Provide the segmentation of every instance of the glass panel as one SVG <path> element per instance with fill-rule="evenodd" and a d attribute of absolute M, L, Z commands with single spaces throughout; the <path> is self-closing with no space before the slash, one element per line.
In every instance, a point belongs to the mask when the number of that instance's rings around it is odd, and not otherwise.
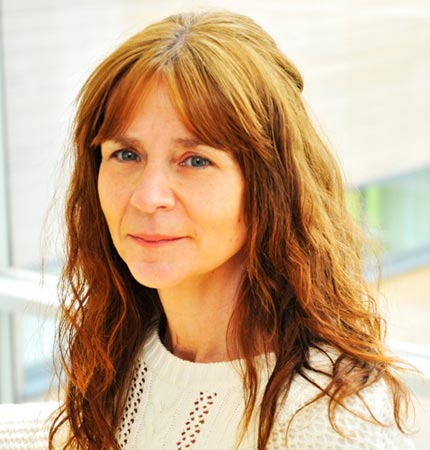
<path fill-rule="evenodd" d="M 18 393 L 18 400 L 23 401 L 39 399 L 46 399 L 46 394 L 52 380 L 52 355 L 55 327 L 55 321 L 53 318 L 43 317 L 37 314 L 25 314 L 17 320 L 18 325 L 17 330 L 19 338 L 18 347 L 21 360 L 21 378 Z"/>
<path fill-rule="evenodd" d="M 381 296 L 381 306 L 388 321 L 388 337 L 394 341 L 401 341 L 418 348 L 430 347 L 430 334 L 428 330 L 428 319 L 430 313 L 430 167 L 421 170 L 347 191 L 347 205 L 353 217 L 365 223 L 371 238 L 375 240 L 381 252 L 382 273 L 383 277 Z M 366 262 L 365 267 L 370 280 L 374 274 L 369 269 L 370 265 Z"/>
<path fill-rule="evenodd" d="M 426 168 L 419 171 L 361 187 L 350 191 L 347 196 L 348 206 L 353 216 L 357 219 L 361 217 L 369 231 L 371 239 L 374 238 L 379 244 L 382 254 L 384 276 L 391 276 L 410 269 L 430 263 L 430 169 Z"/>

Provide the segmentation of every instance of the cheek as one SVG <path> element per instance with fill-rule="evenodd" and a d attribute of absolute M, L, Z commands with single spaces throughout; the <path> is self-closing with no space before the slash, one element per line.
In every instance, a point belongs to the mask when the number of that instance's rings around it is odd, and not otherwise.
<path fill-rule="evenodd" d="M 236 241 L 241 243 L 245 240 L 247 232 L 244 217 L 244 208 L 243 187 L 238 188 L 235 184 L 231 190 L 227 191 L 225 195 L 219 197 L 215 204 L 208 204 L 208 212 L 213 218 L 214 222 L 218 222 L 218 229 L 223 232 L 226 237 L 232 242 Z"/>
<path fill-rule="evenodd" d="M 106 207 L 108 203 L 106 199 L 109 197 L 108 186 L 103 175 L 101 169 L 99 174 L 98 181 L 98 196 L 102 211 L 106 217 Z"/>
<path fill-rule="evenodd" d="M 104 171 L 100 170 L 98 181 L 98 194 L 101 207 L 103 213 L 110 229 L 114 223 L 118 220 L 118 216 L 120 212 L 120 207 L 121 203 L 119 190 L 115 188 L 116 184 Z"/>
<path fill-rule="evenodd" d="M 243 185 L 240 191 L 240 194 L 236 200 L 236 230 L 237 238 L 241 245 L 245 244 L 248 234 L 247 227 L 245 219 L 245 203 L 244 188 Z"/>
<path fill-rule="evenodd" d="M 244 219 L 243 213 L 241 210 L 241 213 L 236 223 L 236 231 L 235 235 L 236 239 L 236 244 L 241 247 L 245 245 L 247 238 L 248 234 Z"/>
<path fill-rule="evenodd" d="M 236 189 L 232 190 L 235 194 L 230 196 L 230 200 L 229 200 L 231 208 L 236 219 L 236 226 L 244 230 L 246 229 L 245 222 L 245 192 L 244 183 L 242 179 L 235 184 Z"/>

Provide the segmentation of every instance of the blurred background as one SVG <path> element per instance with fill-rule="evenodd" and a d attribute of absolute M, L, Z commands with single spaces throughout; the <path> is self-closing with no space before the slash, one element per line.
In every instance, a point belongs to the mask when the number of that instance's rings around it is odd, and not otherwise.
<path fill-rule="evenodd" d="M 226 8 L 249 15 L 267 30 L 302 72 L 305 82 L 304 97 L 318 127 L 329 142 L 343 169 L 351 214 L 361 210 L 370 236 L 381 250 L 383 280 L 380 301 L 388 326 L 388 340 L 392 349 L 420 368 L 424 376 L 407 379 L 417 397 L 417 426 L 420 430 L 414 437 L 419 450 L 430 449 L 430 227 L 430 0 L 269 0 L 264 2 L 248 0 L 201 2 L 194 1 L 104 0 L 0 0 L 0 402 L 18 402 L 45 398 L 51 377 L 51 360 L 56 304 L 55 285 L 60 263 L 57 250 L 61 245 L 61 227 L 57 219 L 67 173 L 61 158 L 68 144 L 68 135 L 78 90 L 97 63 L 126 38 L 144 26 L 175 12 L 208 6 Z M 41 285 L 42 254 L 45 258 L 45 281 Z"/>

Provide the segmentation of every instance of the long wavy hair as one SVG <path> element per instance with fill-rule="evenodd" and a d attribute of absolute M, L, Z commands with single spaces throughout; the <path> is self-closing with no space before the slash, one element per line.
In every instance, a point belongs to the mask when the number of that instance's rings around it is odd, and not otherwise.
<path fill-rule="evenodd" d="M 99 65 L 81 89 L 75 121 L 73 167 L 66 208 L 67 233 L 66 260 L 61 279 L 62 316 L 57 335 L 62 366 L 66 376 L 65 399 L 50 430 L 50 446 L 64 424 L 70 432 L 63 449 L 120 449 L 115 437 L 137 352 L 154 322 L 164 318 L 157 291 L 140 285 L 132 276 L 113 245 L 98 197 L 97 180 L 100 163 L 100 143 L 126 129 L 145 90 L 156 78 L 162 78 L 168 86 L 172 102 L 189 130 L 208 145 L 232 152 L 240 165 L 245 181 L 245 218 L 248 229 L 246 249 L 247 260 L 236 308 L 230 321 L 229 336 L 246 361 L 243 377 L 246 406 L 243 422 L 244 430 L 249 424 L 256 404 L 259 376 L 253 356 L 261 349 L 260 336 L 266 336 L 277 361 L 259 406 L 258 450 L 265 450 L 274 423 L 277 403 L 287 393 L 294 377 L 309 366 L 309 351 L 312 347 L 331 346 L 339 351 L 328 386 L 321 387 L 321 394 L 330 396 L 328 413 L 333 427 L 337 428 L 333 413 L 347 398 L 382 378 L 392 391 L 396 424 L 402 430 L 403 399 L 407 403 L 407 391 L 395 375 L 397 361 L 388 355 L 383 345 L 384 329 L 375 300 L 362 275 L 363 238 L 346 209 L 341 173 L 330 151 L 314 129 L 302 99 L 303 80 L 295 66 L 279 49 L 271 37 L 249 18 L 228 12 L 204 12 L 171 16 L 148 27 L 128 40 Z"/>

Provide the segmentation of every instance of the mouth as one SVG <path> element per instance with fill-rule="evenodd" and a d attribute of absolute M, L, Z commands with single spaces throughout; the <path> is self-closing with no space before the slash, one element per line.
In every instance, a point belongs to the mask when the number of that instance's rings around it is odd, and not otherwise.
<path fill-rule="evenodd" d="M 133 234 L 128 235 L 139 245 L 153 247 L 162 246 L 174 243 L 182 239 L 182 236 L 163 235 L 159 235 Z"/>

